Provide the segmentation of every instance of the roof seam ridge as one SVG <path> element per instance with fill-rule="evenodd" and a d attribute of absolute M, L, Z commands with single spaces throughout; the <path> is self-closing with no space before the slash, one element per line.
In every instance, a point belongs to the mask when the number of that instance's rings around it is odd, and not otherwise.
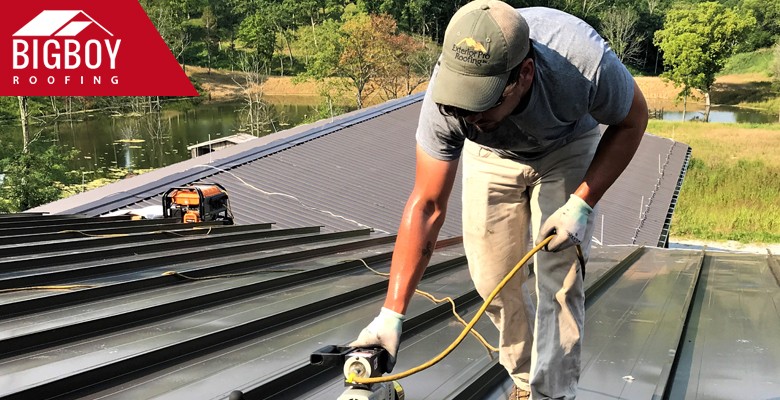
<path fill-rule="evenodd" d="M 632 244 L 635 244 L 639 234 L 647 219 L 651 204 L 652 204 L 655 197 L 661 186 L 661 183 L 665 175 L 666 169 L 670 161 L 676 142 L 673 140 L 667 152 L 665 161 L 663 165 L 660 164 L 660 153 L 659 156 L 659 163 L 658 178 L 649 198 L 647 204 L 643 206 L 643 209 L 640 215 L 640 220 L 635 232 L 634 236 L 632 239 Z"/>

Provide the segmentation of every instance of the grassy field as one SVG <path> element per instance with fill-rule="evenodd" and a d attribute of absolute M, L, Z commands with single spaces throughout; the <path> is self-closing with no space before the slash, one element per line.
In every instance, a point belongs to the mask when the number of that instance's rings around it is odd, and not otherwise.
<path fill-rule="evenodd" d="M 712 241 L 737 241 L 743 243 L 780 243 L 780 147 L 780 124 L 751 125 L 690 122 L 676 122 L 651 120 L 647 132 L 689 144 L 692 149 L 692 159 L 684 181 L 672 223 L 672 238 Z M 713 87 L 712 100 L 714 104 L 728 104 L 780 112 L 780 99 L 772 88 L 772 77 L 768 74 L 774 61 L 772 49 L 764 49 L 749 53 L 739 54 L 729 59 Z M 678 89 L 656 77 L 640 77 L 636 78 L 651 107 L 671 109 L 668 101 L 675 97 Z"/>
<path fill-rule="evenodd" d="M 752 52 L 736 54 L 727 60 L 721 73 L 725 75 L 734 74 L 763 73 L 763 74 L 772 69 L 774 58 L 772 47 L 758 50 Z"/>
<path fill-rule="evenodd" d="M 675 122 L 652 120 L 648 127 L 648 132 L 688 144 L 692 149 L 692 159 L 682 187 L 672 223 L 672 236 L 680 238 L 723 241 L 734 240 L 743 243 L 780 243 L 780 151 L 780 124 L 762 125 L 685 122 Z"/>

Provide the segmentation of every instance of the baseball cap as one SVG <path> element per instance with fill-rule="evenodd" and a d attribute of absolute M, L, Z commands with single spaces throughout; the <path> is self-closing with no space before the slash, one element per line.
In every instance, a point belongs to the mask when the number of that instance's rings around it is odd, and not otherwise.
<path fill-rule="evenodd" d="M 529 49 L 529 29 L 525 20 L 515 8 L 499 0 L 477 0 L 466 4 L 455 13 L 445 31 L 440 67 L 434 83 L 432 95 L 435 103 L 453 106 L 467 110 L 479 112 L 489 109 L 498 101 L 506 86 L 511 70 L 524 59 Z"/>

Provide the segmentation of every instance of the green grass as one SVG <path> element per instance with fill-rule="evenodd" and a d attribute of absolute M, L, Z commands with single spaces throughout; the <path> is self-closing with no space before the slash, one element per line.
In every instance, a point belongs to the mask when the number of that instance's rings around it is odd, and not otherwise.
<path fill-rule="evenodd" d="M 732 240 L 744 243 L 780 243 L 780 154 L 776 150 L 780 144 L 780 125 L 726 124 L 687 122 L 670 122 L 654 120 L 649 122 L 648 131 L 659 136 L 669 137 L 692 146 L 692 158 L 681 191 L 672 222 L 672 237 L 722 241 Z"/>
<path fill-rule="evenodd" d="M 733 240 L 745 243 L 759 242 L 766 243 L 780 243 L 780 207 L 777 191 L 780 186 L 780 170 L 767 168 L 762 162 L 740 159 L 736 163 L 722 164 L 708 164 L 704 159 L 692 158 L 672 223 L 672 235 L 707 240 Z"/>
<path fill-rule="evenodd" d="M 771 48 L 761 49 L 747 53 L 740 53 L 733 56 L 728 59 L 720 75 L 733 74 L 758 73 L 762 73 L 766 74 L 772 70 L 772 65 L 774 56 Z"/>
<path fill-rule="evenodd" d="M 765 110 L 774 114 L 778 114 L 778 122 L 780 122 L 780 97 L 776 97 L 771 99 L 763 101 L 757 102 L 745 102 L 739 103 L 739 106 L 742 107 Z"/>

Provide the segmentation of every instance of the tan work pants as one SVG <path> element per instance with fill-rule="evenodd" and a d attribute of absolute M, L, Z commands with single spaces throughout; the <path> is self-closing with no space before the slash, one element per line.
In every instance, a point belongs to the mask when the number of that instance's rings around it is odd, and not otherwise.
<path fill-rule="evenodd" d="M 600 136 L 598 127 L 542 159 L 523 163 L 501 158 L 468 140 L 463 153 L 463 224 L 464 244 L 472 278 L 478 291 L 483 298 L 487 297 L 501 280 L 530 249 L 531 238 L 535 240 L 542 223 L 565 202 L 581 182 L 595 152 Z M 531 399 L 574 399 L 580 372 L 580 353 L 584 316 L 584 295 L 582 277 L 576 253 L 573 247 L 557 253 L 541 251 L 534 258 L 537 302 L 536 311 L 524 285 L 528 276 L 528 269 L 524 267 L 493 301 L 486 311 L 500 332 L 499 359 L 519 388 L 532 391 Z M 581 246 L 586 259 L 589 253 L 593 224 L 593 212 L 588 223 L 588 231 Z"/>

